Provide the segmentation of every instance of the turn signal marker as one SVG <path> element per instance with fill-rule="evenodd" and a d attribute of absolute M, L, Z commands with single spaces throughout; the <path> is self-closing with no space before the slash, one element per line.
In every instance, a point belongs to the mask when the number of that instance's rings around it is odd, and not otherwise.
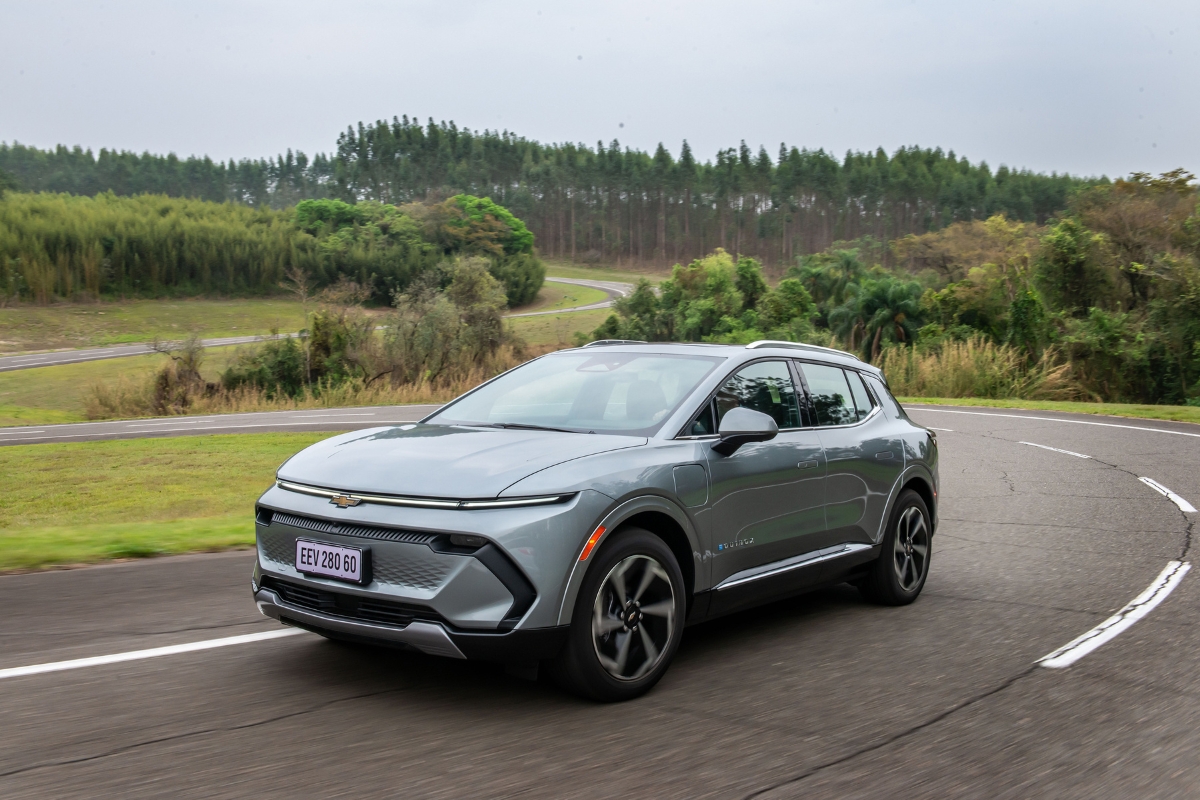
<path fill-rule="evenodd" d="M 605 526 L 599 526 L 587 541 L 582 551 L 579 561 L 585 561 L 598 541 L 606 531 Z"/>

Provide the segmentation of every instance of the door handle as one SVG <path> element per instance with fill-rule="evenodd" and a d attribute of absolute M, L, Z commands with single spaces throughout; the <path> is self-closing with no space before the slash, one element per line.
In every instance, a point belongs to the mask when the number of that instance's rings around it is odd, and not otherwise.
<path fill-rule="evenodd" d="M 818 462 L 814 460 L 807 461 L 798 462 L 797 467 L 800 469 L 805 469 L 815 467 L 817 466 Z"/>
<path fill-rule="evenodd" d="M 893 458 L 893 453 L 890 451 L 885 451 L 874 454 L 877 459 L 889 459 Z"/>

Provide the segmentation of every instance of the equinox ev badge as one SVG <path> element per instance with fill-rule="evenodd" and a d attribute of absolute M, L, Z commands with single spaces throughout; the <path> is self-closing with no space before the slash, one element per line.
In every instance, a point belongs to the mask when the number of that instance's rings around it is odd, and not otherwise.
<path fill-rule="evenodd" d="M 330 498 L 330 503 L 336 505 L 340 508 L 344 509 L 348 507 L 354 507 L 361 503 L 361 499 L 349 496 L 350 495 L 337 495 Z"/>

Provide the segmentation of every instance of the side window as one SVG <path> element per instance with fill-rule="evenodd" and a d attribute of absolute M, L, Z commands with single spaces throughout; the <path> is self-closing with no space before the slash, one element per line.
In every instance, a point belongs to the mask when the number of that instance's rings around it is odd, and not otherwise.
<path fill-rule="evenodd" d="M 811 396 L 812 406 L 819 426 L 828 426 L 855 423 L 859 418 L 845 372 L 837 367 L 807 363 L 800 363 L 800 367 L 808 385 Z"/>
<path fill-rule="evenodd" d="M 766 361 L 750 365 L 735 373 L 721 388 L 716 395 L 717 425 L 730 409 L 743 407 L 764 413 L 772 417 L 780 429 L 802 427 L 796 392 L 787 363 L 782 361 Z"/>
<path fill-rule="evenodd" d="M 710 401 L 698 415 L 684 435 L 691 436 L 699 436 L 712 435 L 717 432 L 713 414 L 713 405 Z"/>
<path fill-rule="evenodd" d="M 884 384 L 879 379 L 872 375 L 867 375 L 866 379 L 881 403 L 888 416 L 894 419 L 907 419 L 906 415 L 898 402 Z"/>
<path fill-rule="evenodd" d="M 871 412 L 873 405 L 870 395 L 867 391 L 863 383 L 862 378 L 858 372 L 851 370 L 845 370 L 858 416 L 859 420 L 865 419 Z"/>

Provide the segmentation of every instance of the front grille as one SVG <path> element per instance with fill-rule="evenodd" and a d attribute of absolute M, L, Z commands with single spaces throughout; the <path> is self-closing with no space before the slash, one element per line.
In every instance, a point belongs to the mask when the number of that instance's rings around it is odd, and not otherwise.
<path fill-rule="evenodd" d="M 433 534 L 330 521 L 279 512 L 275 512 L 271 518 L 271 524 L 278 523 L 318 532 L 370 539 L 428 545 L 437 539 L 437 535 Z"/>
<path fill-rule="evenodd" d="M 431 609 L 422 606 L 361 597 L 283 581 L 268 576 L 263 578 L 263 586 L 276 592 L 285 603 L 292 606 L 340 618 L 404 628 L 414 620 L 445 622 L 441 615 Z"/>
<path fill-rule="evenodd" d="M 413 546 L 406 543 L 395 547 L 381 546 L 373 548 L 372 567 L 372 576 L 375 581 L 396 586 L 427 591 L 435 591 L 441 588 L 461 562 L 463 556 L 437 553 L 427 547 Z M 295 559 L 295 531 L 276 524 L 266 527 L 259 527 L 257 536 L 263 559 L 267 561 L 291 567 Z M 275 514 L 276 522 L 283 515 Z"/>

